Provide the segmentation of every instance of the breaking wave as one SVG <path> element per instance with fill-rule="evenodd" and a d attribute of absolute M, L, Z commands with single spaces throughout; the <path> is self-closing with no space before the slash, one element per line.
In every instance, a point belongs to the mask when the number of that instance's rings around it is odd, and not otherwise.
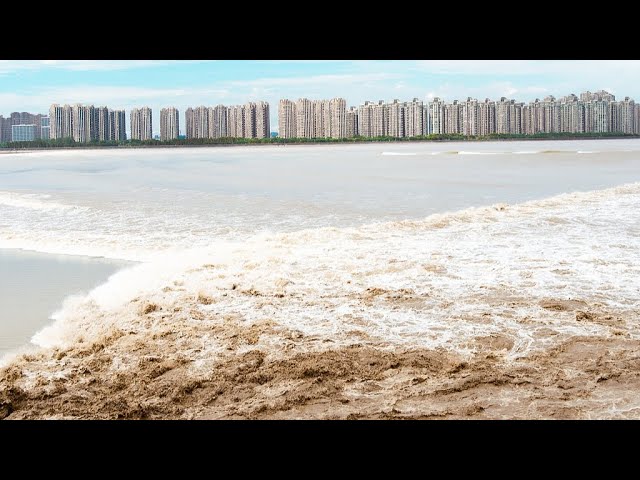
<path fill-rule="evenodd" d="M 501 155 L 506 153 L 508 152 L 490 152 L 470 151 L 458 151 L 460 152 L 456 152 L 460 155 Z"/>
<path fill-rule="evenodd" d="M 275 328 L 317 339 L 317 348 L 373 343 L 440 348 L 468 356 L 478 349 L 477 338 L 502 335 L 512 343 L 508 356 L 513 359 L 553 344 L 568 335 L 615 335 L 617 316 L 638 320 L 640 297 L 640 182 L 603 190 L 571 193 L 515 205 L 499 204 L 434 215 L 421 220 L 379 223 L 350 228 L 317 228 L 288 233 L 262 233 L 241 241 L 211 240 L 209 245 L 185 250 L 174 249 L 154 255 L 140 252 L 148 261 L 116 273 L 108 281 L 85 296 L 67 298 L 52 324 L 34 335 L 33 342 L 44 347 L 66 347 L 117 332 L 133 332 L 151 338 L 163 329 L 180 332 L 180 346 L 197 360 L 203 360 L 225 345 L 213 337 L 202 338 L 202 325 L 235 321 L 247 327 L 267 322 Z M 281 338 L 265 335 L 260 341 L 265 348 L 281 349 Z M 638 323 L 627 323 L 633 338 L 640 338 Z M 576 321 L 576 311 L 583 311 L 586 321 Z"/>
<path fill-rule="evenodd" d="M 87 207 L 80 207 L 73 205 L 68 205 L 50 201 L 51 196 L 47 194 L 22 194 L 11 192 L 6 192 L 0 191 L 0 205 L 17 208 L 44 211 L 68 211 L 66 212 L 86 211 Z"/>

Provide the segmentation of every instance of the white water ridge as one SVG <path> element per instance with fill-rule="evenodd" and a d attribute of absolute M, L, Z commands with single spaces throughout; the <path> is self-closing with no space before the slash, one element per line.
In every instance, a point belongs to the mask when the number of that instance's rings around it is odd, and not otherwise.
<path fill-rule="evenodd" d="M 334 346 L 360 343 L 364 337 L 390 343 L 442 348 L 470 354 L 473 338 L 499 333 L 511 336 L 515 344 L 509 356 L 516 357 L 545 346 L 566 335 L 612 334 L 609 326 L 575 321 L 572 312 L 551 319 L 540 305 L 544 300 L 578 301 L 637 320 L 640 309 L 640 182 L 603 190 L 567 194 L 514 205 L 500 204 L 432 215 L 422 220 L 377 223 L 345 228 L 324 227 L 285 233 L 255 235 L 241 242 L 213 240 L 209 246 L 187 250 L 122 271 L 83 298 L 69 298 L 51 326 L 39 332 L 32 341 L 43 346 L 62 346 L 102 335 L 114 328 L 126 331 L 154 330 L 153 323 L 141 323 L 140 309 L 146 302 L 158 305 L 162 311 L 191 310 L 191 316 L 202 310 L 239 317 L 248 325 L 268 318 L 287 329 L 330 340 Z M 203 296 L 211 300 L 203 304 L 196 299 Z M 640 335 L 637 322 L 633 334 Z"/>
<path fill-rule="evenodd" d="M 397 144 L 392 152 L 384 145 L 254 147 L 116 151 L 51 151 L 3 155 L 0 159 L 0 248 L 26 249 L 47 253 L 86 255 L 144 262 L 192 248 L 206 248 L 213 242 L 246 240 L 256 235 L 329 227 L 356 227 L 370 223 L 421 219 L 433 214 L 501 202 L 512 204 L 572 191 L 596 190 L 640 180 L 638 140 L 602 141 L 595 150 L 589 142 L 534 142 L 512 142 L 448 143 L 445 150 L 441 143 Z"/>
<path fill-rule="evenodd" d="M 216 318 L 235 317 L 248 324 L 268 319 L 283 328 L 338 345 L 368 342 L 417 345 L 472 353 L 475 338 L 499 333 L 513 339 L 513 359 L 570 335 L 617 335 L 614 323 L 578 322 L 573 311 L 550 314 L 541 305 L 547 301 L 572 301 L 581 308 L 601 311 L 615 319 L 623 315 L 632 336 L 637 334 L 639 259 L 640 142 L 633 140 L 597 142 L 517 142 L 374 144 L 359 145 L 69 151 L 4 154 L 0 158 L 0 247 L 144 262 L 119 272 L 89 294 L 67 298 L 48 327 L 35 334 L 33 342 L 49 348 L 97 338 L 113 330 L 154 333 L 162 320 L 187 325 L 208 313 Z M 149 314 L 141 314 L 146 305 L 158 306 Z M 217 348 L 214 339 L 204 350 Z"/>

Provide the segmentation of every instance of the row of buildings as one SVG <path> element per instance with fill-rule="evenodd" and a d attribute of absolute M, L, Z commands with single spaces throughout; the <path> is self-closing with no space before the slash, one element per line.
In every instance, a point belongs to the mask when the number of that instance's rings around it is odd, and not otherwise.
<path fill-rule="evenodd" d="M 640 106 L 628 97 L 620 101 L 615 101 L 615 96 L 605 91 L 582 93 L 579 98 L 573 94 L 557 99 L 551 96 L 525 104 L 503 97 L 498 101 L 471 99 L 461 102 L 457 100 L 448 103 L 436 98 L 426 104 L 415 98 L 410 102 L 366 102 L 358 107 L 346 108 L 346 101 L 340 97 L 329 100 L 311 100 L 304 98 L 293 101 L 283 98 L 279 104 L 279 135 L 284 138 L 338 138 L 359 136 L 366 137 L 408 137 L 431 134 L 458 134 L 468 136 L 496 134 L 512 134 L 613 132 L 631 134 L 640 134 Z"/>
<path fill-rule="evenodd" d="M 53 103 L 50 108 L 49 116 L 50 120 L 50 139 L 72 138 L 77 142 L 106 141 L 123 141 L 127 139 L 125 110 L 112 110 L 107 107 L 97 107 L 79 104 L 61 106 Z M 152 139 L 152 109 L 148 107 L 131 109 L 130 116 L 131 139 L 144 140 Z M 177 119 L 177 110 L 174 108 L 161 110 L 161 120 L 165 115 L 165 111 L 173 110 L 175 114 L 175 124 L 174 135 L 166 138 L 178 138 L 179 125 Z"/>
<path fill-rule="evenodd" d="M 17 141 L 27 141 L 39 139 L 49 139 L 49 117 L 41 114 L 33 114 L 26 112 L 14 112 L 5 118 L 0 114 L 0 142 Z"/>
<path fill-rule="evenodd" d="M 602 90 L 594 93 L 587 91 L 577 96 L 573 94 L 557 99 L 551 96 L 525 103 L 503 97 L 497 101 L 471 99 L 449 102 L 436 98 L 426 103 L 415 98 L 409 102 L 365 102 L 361 105 L 348 107 L 345 99 L 313 100 L 302 98 L 294 101 L 287 99 L 280 100 L 278 110 L 279 136 L 283 138 L 324 138 L 373 137 L 410 137 L 432 134 L 456 134 L 468 136 L 497 134 L 578 133 L 614 133 L 640 134 L 640 106 L 628 97 L 617 101 L 614 95 Z M 0 142 L 71 138 L 78 142 L 103 141 L 123 141 L 127 139 L 125 111 L 79 104 L 63 106 L 52 104 L 48 116 L 16 111 L 6 118 L 0 116 Z M 268 138 L 270 134 L 270 111 L 268 102 L 259 101 L 238 105 L 199 106 L 185 111 L 185 132 L 187 138 Z M 131 109 L 129 121 L 131 140 L 147 140 L 154 139 L 152 125 L 153 115 L 151 107 Z M 160 110 L 160 140 L 172 140 L 180 137 L 180 112 L 174 106 Z"/>
<path fill-rule="evenodd" d="M 270 136 L 269 104 L 265 102 L 250 102 L 244 105 L 188 108 L 185 114 L 186 138 L 220 138 L 225 137 L 266 138 Z M 111 110 L 106 107 L 76 104 L 72 106 L 53 104 L 50 109 L 51 129 L 50 138 L 72 138 L 77 142 L 106 141 L 122 141 L 127 139 L 124 110 Z M 146 106 L 132 109 L 130 113 L 130 139 L 135 140 L 153 140 L 153 116 L 152 109 Z M 180 132 L 179 110 L 173 106 L 160 110 L 160 140 L 178 139 Z"/>
<path fill-rule="evenodd" d="M 97 107 L 79 104 L 61 106 L 57 104 L 52 104 L 49 112 L 50 128 L 50 139 L 72 138 L 76 142 L 105 141 L 126 141 L 126 118 L 124 110 L 112 110 L 106 107 Z"/>
<path fill-rule="evenodd" d="M 279 136 L 283 138 L 347 138 L 356 136 L 371 137 L 384 136 L 409 137 L 427 134 L 427 112 L 422 101 L 414 98 L 412 102 L 401 102 L 394 100 L 391 104 L 381 101 L 377 103 L 366 102 L 359 107 L 346 108 L 346 99 L 336 98 L 329 100 L 311 100 L 302 98 L 295 101 L 281 99 L 279 105 Z"/>
<path fill-rule="evenodd" d="M 201 106 L 187 109 L 185 113 L 186 138 L 223 138 L 227 137 L 240 138 L 270 138 L 270 111 L 268 102 L 259 101 L 244 104 L 231 106 L 219 105 L 212 107 Z"/>
<path fill-rule="evenodd" d="M 552 96 L 545 97 L 542 101 L 538 99 L 527 104 L 503 97 L 497 102 L 486 99 L 482 102 L 469 98 L 463 102 L 446 103 L 435 97 L 428 107 L 429 133 L 442 134 L 485 135 L 494 133 L 503 134 L 574 133 L 597 133 L 612 132 L 630 134 L 640 134 L 640 106 L 628 97 L 620 101 L 616 101 L 615 96 L 605 91 L 600 91 L 593 93 L 586 91 L 578 97 L 573 94 L 557 99 Z"/>

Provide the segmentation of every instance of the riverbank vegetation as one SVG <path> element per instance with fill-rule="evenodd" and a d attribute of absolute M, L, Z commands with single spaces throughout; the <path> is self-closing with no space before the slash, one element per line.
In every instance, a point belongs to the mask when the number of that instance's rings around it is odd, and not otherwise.
<path fill-rule="evenodd" d="M 484 136 L 467 136 L 460 134 L 434 134 L 402 138 L 385 136 L 381 137 L 315 138 L 282 138 L 278 137 L 264 138 L 196 138 L 190 139 L 182 138 L 162 141 L 157 139 L 147 140 L 104 141 L 76 142 L 71 138 L 44 140 L 40 139 L 32 141 L 0 143 L 0 148 L 13 150 L 24 149 L 87 148 L 126 148 L 188 146 L 234 145 L 254 145 L 273 144 L 277 145 L 298 144 L 358 143 L 431 141 L 435 142 L 452 141 L 490 141 L 513 140 L 569 140 L 592 139 L 631 138 L 640 138 L 640 135 L 627 134 L 615 132 L 604 132 L 600 133 L 590 132 L 588 133 L 539 133 L 530 135 L 518 134 L 492 134 Z"/>

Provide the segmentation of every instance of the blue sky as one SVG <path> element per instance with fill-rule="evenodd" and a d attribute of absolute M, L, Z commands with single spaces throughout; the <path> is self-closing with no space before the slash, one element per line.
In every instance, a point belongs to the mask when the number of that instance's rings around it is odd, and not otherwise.
<path fill-rule="evenodd" d="M 640 61 L 485 60 L 355 61 L 304 60 L 268 61 L 224 60 L 220 61 L 98 60 L 24 61 L 0 60 L 0 114 L 6 115 L 13 111 L 47 112 L 51 103 L 84 103 L 129 110 L 134 107 L 148 105 L 154 109 L 154 133 L 159 133 L 159 108 L 172 105 L 180 109 L 181 130 L 184 130 L 184 110 L 190 106 L 223 104 L 230 105 L 258 100 L 267 100 L 271 107 L 272 131 L 277 131 L 277 105 L 280 98 L 296 99 L 302 97 L 314 99 L 344 97 L 349 105 L 357 105 L 367 100 L 410 100 L 415 97 L 426 101 L 436 95 L 448 101 L 469 97 L 498 99 L 503 96 L 525 102 L 551 94 L 557 97 L 589 90 L 606 89 L 620 98 L 628 95 L 640 102 Z"/>

